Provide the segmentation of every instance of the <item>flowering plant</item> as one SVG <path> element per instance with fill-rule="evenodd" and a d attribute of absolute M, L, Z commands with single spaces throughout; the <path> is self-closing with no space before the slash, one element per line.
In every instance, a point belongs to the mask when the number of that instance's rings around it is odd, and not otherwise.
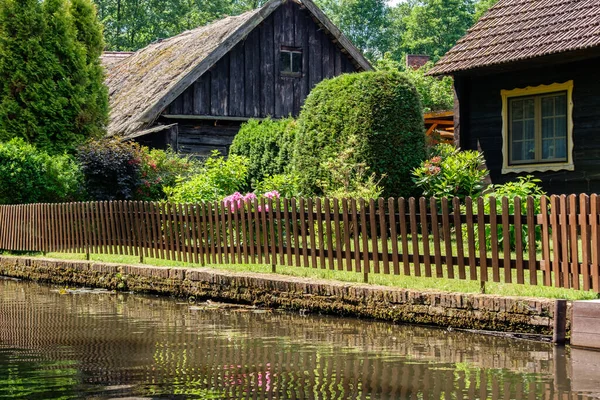
<path fill-rule="evenodd" d="M 443 144 L 435 146 L 433 157 L 421 163 L 421 165 L 413 170 L 413 180 L 418 187 L 422 189 L 425 196 L 446 197 L 458 197 L 462 199 L 468 196 L 479 196 L 485 187 L 484 179 L 489 172 L 484 167 L 483 155 L 476 151 L 461 151 L 448 144 Z"/>
<path fill-rule="evenodd" d="M 251 192 L 244 195 L 243 196 L 240 192 L 236 192 L 228 196 L 223 199 L 223 206 L 230 208 L 231 212 L 235 212 L 236 210 L 243 209 L 246 204 L 250 205 L 259 198 L 256 194 Z M 262 194 L 262 197 L 266 199 L 276 199 L 280 198 L 279 192 L 275 190 Z M 258 205 L 258 212 L 262 211 L 262 207 Z M 269 211 L 269 207 L 265 205 L 265 211 Z"/>

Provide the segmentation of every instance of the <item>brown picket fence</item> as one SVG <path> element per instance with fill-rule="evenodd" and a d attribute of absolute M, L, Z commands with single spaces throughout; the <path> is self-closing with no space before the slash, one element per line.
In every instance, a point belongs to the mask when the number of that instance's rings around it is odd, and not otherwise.
<path fill-rule="evenodd" d="M 220 202 L 189 204 L 125 201 L 50 204 L 0 205 L 0 249 L 10 251 L 120 254 L 162 259 L 199 264 L 260 264 L 317 268 L 362 273 L 366 282 L 370 274 L 390 274 L 538 285 L 600 291 L 599 248 L 598 231 L 600 208 L 598 195 L 543 196 L 537 210 L 534 198 L 470 199 L 423 198 L 362 200 L 346 199 L 264 199 L 233 208 Z"/>

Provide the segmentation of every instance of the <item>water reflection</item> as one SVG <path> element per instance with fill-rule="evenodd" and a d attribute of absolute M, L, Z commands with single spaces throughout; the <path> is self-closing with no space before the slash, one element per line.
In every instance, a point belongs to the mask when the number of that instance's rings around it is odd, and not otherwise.
<path fill-rule="evenodd" d="M 551 345 L 434 329 L 346 319 L 238 309 L 207 309 L 164 298 L 99 292 L 62 294 L 56 287 L 0 279 L 0 398 L 116 398 L 121 397 L 235 399 L 241 398 L 324 399 L 585 399 L 600 398 L 588 392 L 575 392 L 570 350 L 563 354 Z"/>

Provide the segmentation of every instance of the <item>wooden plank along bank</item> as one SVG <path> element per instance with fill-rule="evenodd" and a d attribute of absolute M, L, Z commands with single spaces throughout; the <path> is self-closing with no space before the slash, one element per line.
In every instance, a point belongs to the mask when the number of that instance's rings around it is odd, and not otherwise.
<path fill-rule="evenodd" d="M 474 280 L 563 287 L 600 292 L 599 251 L 599 199 L 597 195 L 543 196 L 538 208 L 531 197 L 511 200 L 490 198 L 487 205 L 482 198 L 472 200 L 424 198 L 363 200 L 311 199 L 263 199 L 237 207 L 226 206 L 221 201 L 196 204 L 180 204 L 124 201 L 0 206 L 0 250 L 16 251 L 122 254 L 171 260 L 200 264 L 269 264 L 275 269 L 279 265 L 327 269 L 362 273 L 366 282 L 371 273 Z"/>

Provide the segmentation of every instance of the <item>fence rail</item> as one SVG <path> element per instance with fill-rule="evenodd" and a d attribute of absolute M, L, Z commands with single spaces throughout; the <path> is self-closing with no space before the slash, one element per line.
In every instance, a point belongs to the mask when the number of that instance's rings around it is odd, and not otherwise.
<path fill-rule="evenodd" d="M 362 273 L 367 281 L 369 274 L 390 274 L 553 286 L 600 292 L 599 245 L 600 203 L 597 195 L 544 196 L 537 204 L 532 197 L 509 199 L 454 199 L 421 198 L 376 200 L 298 199 L 259 200 L 239 206 L 226 205 L 221 202 L 190 204 L 121 201 L 52 204 L 0 205 L 0 249 L 11 251 L 97 253 L 130 255 L 180 261 L 198 264 L 267 264 L 341 270 Z"/>

